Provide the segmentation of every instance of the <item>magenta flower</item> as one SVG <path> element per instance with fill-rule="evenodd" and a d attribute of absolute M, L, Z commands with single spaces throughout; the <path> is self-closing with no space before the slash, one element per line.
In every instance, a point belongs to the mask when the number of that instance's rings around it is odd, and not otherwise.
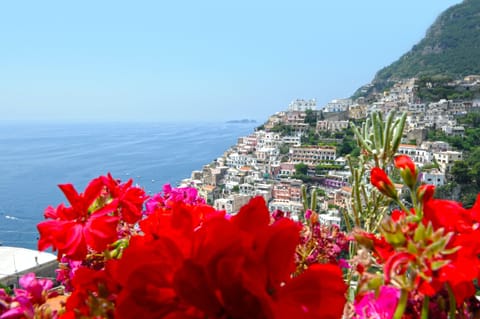
<path fill-rule="evenodd" d="M 192 187 L 188 187 L 172 188 L 170 184 L 166 184 L 163 188 L 163 193 L 154 195 L 151 199 L 146 202 L 146 215 L 150 214 L 155 211 L 156 208 L 167 207 L 172 207 L 172 203 L 181 202 L 191 205 L 201 205 L 205 204 L 205 200 L 198 195 L 198 191 Z"/>
<path fill-rule="evenodd" d="M 34 306 L 44 304 L 49 294 L 48 290 L 52 289 L 53 281 L 46 279 L 37 279 L 34 273 L 29 273 L 19 278 L 19 284 L 24 289 L 14 289 L 14 296 L 8 296 L 3 289 L 0 289 L 0 319 L 34 318 Z"/>
<path fill-rule="evenodd" d="M 32 304 L 26 296 L 21 295 L 13 298 L 9 306 L 8 310 L 0 314 L 0 319 L 13 319 L 34 318 L 34 309 Z"/>
<path fill-rule="evenodd" d="M 400 292 L 397 288 L 389 286 L 381 286 L 379 294 L 377 299 L 374 292 L 368 292 L 354 305 L 355 309 L 356 319 L 391 319 L 393 316 L 397 306 L 400 295 Z"/>
<path fill-rule="evenodd" d="M 25 292 L 27 296 L 30 300 L 32 304 L 40 304 L 44 303 L 47 296 L 48 292 L 53 286 L 53 281 L 46 279 L 37 279 L 34 273 L 28 273 L 23 276 L 19 279 L 19 283 L 21 287 L 23 287 Z M 18 296 L 18 292 L 15 294 Z"/>

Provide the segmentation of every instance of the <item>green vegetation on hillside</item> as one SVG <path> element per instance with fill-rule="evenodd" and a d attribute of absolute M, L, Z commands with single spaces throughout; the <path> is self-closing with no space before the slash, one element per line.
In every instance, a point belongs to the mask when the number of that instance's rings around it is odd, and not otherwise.
<path fill-rule="evenodd" d="M 420 76 L 416 82 L 417 89 L 416 94 L 417 97 L 424 102 L 433 102 L 438 101 L 441 99 L 453 100 L 462 99 L 472 99 L 476 92 L 468 90 L 461 91 L 458 86 L 452 84 L 453 79 L 451 77 L 443 75 L 437 75 L 435 76 Z"/>
<path fill-rule="evenodd" d="M 392 80 L 416 77 L 420 76 L 445 75 L 457 78 L 473 74 L 480 74 L 480 0 L 465 0 L 460 4 L 453 6 L 442 13 L 428 30 L 425 37 L 408 52 L 395 62 L 379 71 L 375 76 L 374 83 L 384 83 Z"/>
<path fill-rule="evenodd" d="M 478 193 L 480 192 L 480 160 L 479 162 L 480 154 L 480 112 L 471 112 L 462 117 L 457 118 L 458 123 L 465 126 L 465 136 L 447 136 L 442 132 L 437 130 L 428 132 L 428 140 L 439 140 L 446 141 L 456 148 L 464 152 L 463 160 L 455 162 L 449 174 L 452 182 L 444 186 L 440 187 L 436 190 L 436 195 L 441 198 L 447 198 L 455 200 L 460 200 L 467 207 L 471 206 L 474 202 Z"/>

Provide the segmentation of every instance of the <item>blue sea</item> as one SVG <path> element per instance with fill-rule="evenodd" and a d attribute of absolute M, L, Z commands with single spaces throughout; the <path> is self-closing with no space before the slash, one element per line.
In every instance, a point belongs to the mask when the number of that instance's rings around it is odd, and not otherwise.
<path fill-rule="evenodd" d="M 38 234 L 35 225 L 43 219 L 43 211 L 48 205 L 56 206 L 66 200 L 56 185 L 66 183 L 73 183 L 80 193 L 91 179 L 109 172 L 115 177 L 125 181 L 131 178 L 149 193 L 158 193 L 166 182 L 176 186 L 183 178 L 188 178 L 193 170 L 198 170 L 215 159 L 230 147 L 236 144 L 238 137 L 248 135 L 258 124 L 250 123 L 89 123 L 17 123 L 0 121 L 0 244 L 4 245 L 36 249 Z"/>

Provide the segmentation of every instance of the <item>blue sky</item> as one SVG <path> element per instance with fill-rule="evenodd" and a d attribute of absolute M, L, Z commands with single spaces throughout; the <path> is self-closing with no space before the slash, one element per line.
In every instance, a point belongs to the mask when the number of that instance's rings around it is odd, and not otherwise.
<path fill-rule="evenodd" d="M 231 1 L 24 1 L 1 1 L 0 11 L 0 120 L 109 120 L 168 121 L 225 120 L 241 118 L 265 119 L 270 115 L 286 108 L 290 101 L 297 98 L 316 98 L 320 106 L 332 99 L 350 96 L 358 87 L 371 81 L 376 71 L 392 62 L 418 42 L 440 13 L 461 0 L 390 0 Z"/>

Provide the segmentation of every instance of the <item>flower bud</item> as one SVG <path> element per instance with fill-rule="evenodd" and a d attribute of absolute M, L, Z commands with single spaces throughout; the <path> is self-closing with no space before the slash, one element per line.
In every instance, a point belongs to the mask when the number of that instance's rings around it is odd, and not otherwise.
<path fill-rule="evenodd" d="M 417 196 L 418 200 L 424 203 L 429 200 L 432 199 L 435 191 L 435 186 L 433 185 L 428 184 L 424 184 L 420 186 L 419 186 L 417 190 Z"/>
<path fill-rule="evenodd" d="M 382 193 L 388 197 L 395 199 L 397 198 L 397 192 L 392 182 L 386 173 L 382 169 L 378 167 L 374 167 L 371 171 L 371 183 Z"/>
<path fill-rule="evenodd" d="M 399 170 L 400 168 L 400 173 L 404 181 L 409 188 L 412 189 L 415 185 L 417 181 L 418 175 L 418 169 L 409 156 L 405 155 L 399 155 L 394 158 L 394 164 Z"/>

